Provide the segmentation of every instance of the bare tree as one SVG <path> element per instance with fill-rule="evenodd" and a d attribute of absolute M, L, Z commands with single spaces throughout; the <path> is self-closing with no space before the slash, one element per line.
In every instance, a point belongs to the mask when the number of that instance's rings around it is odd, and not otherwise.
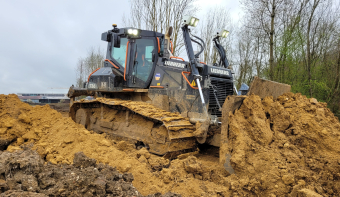
<path fill-rule="evenodd" d="M 243 0 L 242 2 L 244 7 L 248 14 L 248 19 L 252 23 L 247 23 L 249 28 L 261 30 L 263 34 L 267 35 L 269 42 L 269 78 L 273 80 L 275 76 L 274 75 L 274 49 L 275 35 L 276 31 L 280 25 L 279 21 L 277 21 L 277 15 L 283 10 L 279 10 L 284 2 L 284 0 Z"/>
<path fill-rule="evenodd" d="M 197 12 L 197 7 L 193 5 L 196 0 L 130 0 L 130 12 L 128 16 L 123 16 L 123 21 L 125 26 L 131 26 L 142 29 L 165 33 L 167 29 L 171 26 L 173 27 L 173 32 L 172 36 L 173 44 L 174 54 L 180 54 L 183 46 L 181 32 L 182 18 L 186 15 L 193 15 Z"/>
<path fill-rule="evenodd" d="M 229 36 L 226 38 L 221 38 L 220 41 L 224 47 L 226 51 L 229 62 L 231 64 L 232 56 L 232 44 L 234 32 L 233 31 L 234 29 L 228 9 L 221 7 L 214 7 L 216 8 L 209 9 L 207 13 L 200 23 L 197 28 L 199 32 L 198 32 L 200 36 L 205 43 L 205 51 L 203 52 L 203 56 L 200 60 L 208 64 L 212 64 L 216 63 L 219 57 L 218 53 L 214 47 L 213 39 L 217 33 L 219 31 L 224 29 L 230 32 Z"/>
<path fill-rule="evenodd" d="M 78 87 L 82 87 L 84 82 L 86 82 L 89 75 L 91 73 L 98 68 L 102 67 L 103 66 L 104 56 L 102 50 L 99 48 L 91 47 L 88 51 L 88 53 L 86 57 L 80 57 L 78 60 L 77 66 L 76 69 L 76 86 Z"/>

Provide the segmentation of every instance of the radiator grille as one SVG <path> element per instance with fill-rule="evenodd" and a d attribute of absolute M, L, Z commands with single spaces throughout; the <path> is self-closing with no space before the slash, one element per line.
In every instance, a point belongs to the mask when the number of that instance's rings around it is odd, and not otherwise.
<path fill-rule="evenodd" d="M 217 91 L 216 95 L 220 105 L 222 107 L 227 96 L 229 95 L 233 95 L 233 84 L 232 80 L 225 79 L 219 78 L 211 77 L 211 84 Z M 214 89 L 211 87 L 210 86 L 209 93 L 209 106 L 208 111 L 210 111 L 211 115 L 215 115 L 218 117 L 222 117 L 222 112 L 220 111 L 214 95 Z"/>

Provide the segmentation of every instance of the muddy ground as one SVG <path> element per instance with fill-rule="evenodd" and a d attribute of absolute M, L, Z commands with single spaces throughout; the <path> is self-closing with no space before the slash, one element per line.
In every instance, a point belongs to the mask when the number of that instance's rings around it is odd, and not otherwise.
<path fill-rule="evenodd" d="M 133 175 L 129 173 L 120 174 L 116 169 L 111 166 L 99 163 L 97 164 L 95 159 L 87 158 L 83 152 L 79 152 L 74 155 L 73 165 L 63 164 L 55 165 L 44 161 L 37 152 L 30 149 L 30 147 L 24 147 L 24 150 L 15 151 L 11 153 L 7 151 L 0 153 L 0 197 L 15 196 L 102 196 L 128 196 L 143 197 L 132 184 L 133 179 Z M 158 194 L 147 195 L 149 197 L 176 197 L 181 196 L 176 194 L 168 193 L 164 195 Z"/>
<path fill-rule="evenodd" d="M 269 97 L 262 100 L 258 97 L 253 95 L 245 99 L 243 106 L 229 117 L 229 143 L 227 148 L 231 155 L 231 163 L 236 173 L 232 175 L 227 173 L 219 162 L 218 155 L 214 155 L 210 150 L 201 151 L 195 154 L 183 155 L 177 159 L 170 161 L 164 158 L 150 154 L 146 149 L 136 150 L 134 146 L 123 141 L 115 141 L 102 134 L 96 134 L 46 106 L 40 106 L 32 107 L 23 103 L 14 95 L 0 95 L 0 148 L 16 154 L 26 147 L 32 144 L 31 149 L 36 151 L 45 163 L 51 162 L 45 165 L 74 166 L 75 153 L 83 152 L 86 156 L 106 165 L 116 168 L 120 174 L 131 173 L 134 178 L 131 184 L 144 196 L 159 192 L 163 194 L 170 191 L 185 196 L 312 196 L 340 196 L 340 122 L 327 108 L 325 104 L 298 94 L 286 94 L 275 100 Z"/>

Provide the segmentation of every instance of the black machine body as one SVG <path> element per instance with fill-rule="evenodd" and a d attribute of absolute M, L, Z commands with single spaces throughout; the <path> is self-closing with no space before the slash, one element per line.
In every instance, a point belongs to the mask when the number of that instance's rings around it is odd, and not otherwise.
<path fill-rule="evenodd" d="M 173 56 L 172 51 L 171 42 L 166 35 L 156 32 L 131 28 L 118 28 L 114 25 L 114 29 L 108 31 L 102 34 L 101 39 L 108 42 L 106 57 L 104 62 L 104 66 L 89 76 L 88 81 L 82 91 L 86 91 L 91 94 L 108 98 L 118 98 L 128 100 L 139 100 L 150 102 L 163 109 L 172 112 L 177 112 L 195 122 L 204 119 L 202 104 L 202 98 L 198 89 L 200 84 L 204 101 L 207 106 L 207 110 L 212 123 L 219 124 L 222 115 L 221 108 L 227 96 L 233 94 L 233 80 L 232 71 L 228 68 L 209 65 L 204 63 L 200 63 L 193 53 L 188 26 L 182 28 L 189 61 Z"/>

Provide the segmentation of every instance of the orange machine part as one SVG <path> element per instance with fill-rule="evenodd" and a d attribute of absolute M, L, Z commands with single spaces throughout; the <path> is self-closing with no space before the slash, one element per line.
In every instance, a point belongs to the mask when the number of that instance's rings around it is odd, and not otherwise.
<path fill-rule="evenodd" d="M 171 53 L 173 53 L 173 44 L 171 40 L 170 39 L 171 47 Z"/>
<path fill-rule="evenodd" d="M 133 89 L 123 89 L 123 91 L 127 91 L 132 92 L 135 90 Z"/>
<path fill-rule="evenodd" d="M 88 83 L 89 81 L 89 80 L 92 74 L 96 72 L 96 71 L 100 69 L 101 68 L 98 68 L 92 72 L 89 76 L 88 79 Z"/>
<path fill-rule="evenodd" d="M 160 53 L 160 42 L 158 37 L 157 36 L 158 48 L 158 53 Z"/>
<path fill-rule="evenodd" d="M 114 63 L 107 59 L 106 59 L 103 61 L 107 61 L 117 69 L 119 69 L 119 67 L 114 64 Z"/>
<path fill-rule="evenodd" d="M 175 59 L 179 59 L 183 61 L 184 61 L 184 59 L 180 57 L 171 56 L 170 59 L 175 58 Z"/>
<path fill-rule="evenodd" d="M 184 73 L 189 74 L 191 73 L 189 72 L 184 71 L 183 70 L 182 75 L 187 82 L 191 88 L 196 89 L 198 89 L 198 87 L 196 87 L 192 86 L 188 79 L 187 78 L 184 74 Z"/>
<path fill-rule="evenodd" d="M 150 86 L 150 88 L 165 88 L 162 86 Z"/>

